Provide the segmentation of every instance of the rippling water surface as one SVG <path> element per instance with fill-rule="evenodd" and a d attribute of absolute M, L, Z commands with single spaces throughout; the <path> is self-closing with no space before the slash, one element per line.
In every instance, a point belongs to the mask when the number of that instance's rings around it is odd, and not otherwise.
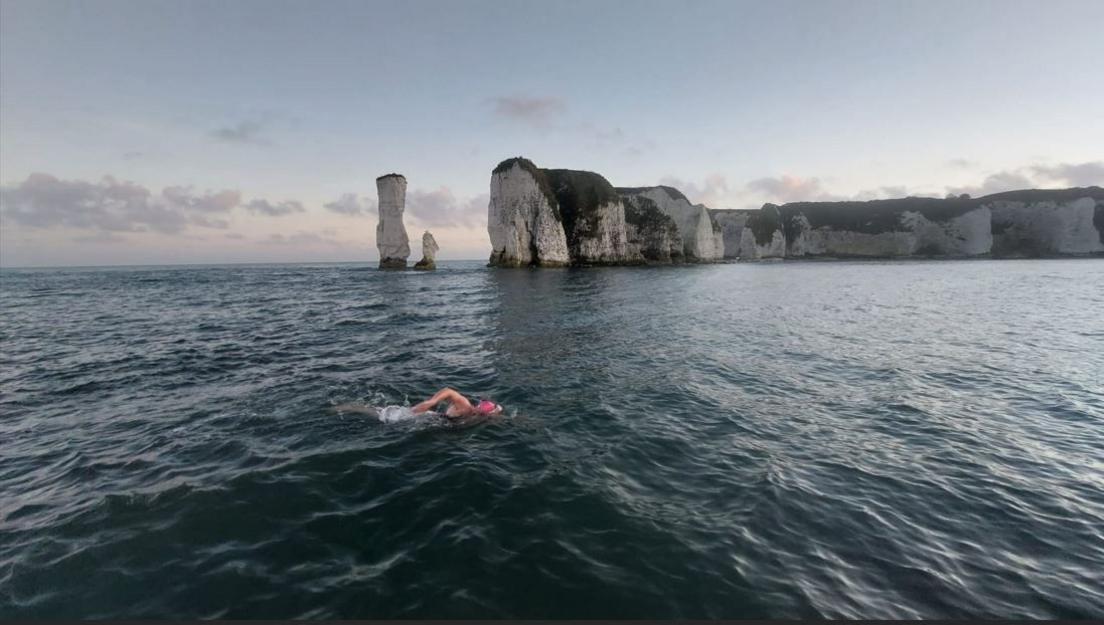
<path fill-rule="evenodd" d="M 0 271 L 0 617 L 1104 617 L 1104 262 L 1095 260 L 986 262 L 792 263 L 578 270 L 490 270 L 477 263 L 446 263 L 437 273 L 388 273 L 353 264 Z M 445 385 L 505 403 L 504 419 L 467 428 L 449 428 L 431 418 L 393 421 L 332 411 L 335 404 L 409 405 Z"/>

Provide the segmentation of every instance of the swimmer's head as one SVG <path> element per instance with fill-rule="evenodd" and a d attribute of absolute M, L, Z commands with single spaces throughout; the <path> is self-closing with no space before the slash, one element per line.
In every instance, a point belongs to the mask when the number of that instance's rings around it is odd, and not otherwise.
<path fill-rule="evenodd" d="M 492 416 L 501 414 L 503 410 L 501 406 L 491 401 L 482 398 L 475 407 L 478 413 L 485 416 Z"/>

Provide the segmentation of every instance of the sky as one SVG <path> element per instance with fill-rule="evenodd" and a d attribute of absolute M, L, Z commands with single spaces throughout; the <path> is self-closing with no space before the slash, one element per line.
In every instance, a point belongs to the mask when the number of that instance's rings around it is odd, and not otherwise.
<path fill-rule="evenodd" d="M 318 1 L 0 0 L 0 266 L 375 261 L 376 176 L 398 171 L 408 178 L 406 221 L 416 261 L 422 230 L 433 231 L 443 259 L 484 259 L 491 251 L 486 225 L 490 172 L 500 160 L 523 155 L 542 167 L 596 170 L 617 186 L 671 185 L 712 208 L 757 208 L 765 202 L 994 192 L 1018 188 L 1104 185 L 1104 1 L 1079 1 L 650 1 Z"/>

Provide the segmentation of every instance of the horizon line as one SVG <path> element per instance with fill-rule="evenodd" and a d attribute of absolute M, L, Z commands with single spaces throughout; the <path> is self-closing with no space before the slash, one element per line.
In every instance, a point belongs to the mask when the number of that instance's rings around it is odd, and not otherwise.
<path fill-rule="evenodd" d="M 378 259 L 363 261 L 259 261 L 196 263 L 156 263 L 122 264 L 80 265 L 0 265 L 0 271 L 9 270 L 38 269 L 89 269 L 112 268 L 142 268 L 165 267 L 205 267 L 251 265 L 297 265 L 320 264 L 334 265 L 341 264 L 349 265 L 358 264 L 379 263 Z M 473 258 L 471 259 L 442 259 L 436 262 L 485 262 L 485 259 Z"/>

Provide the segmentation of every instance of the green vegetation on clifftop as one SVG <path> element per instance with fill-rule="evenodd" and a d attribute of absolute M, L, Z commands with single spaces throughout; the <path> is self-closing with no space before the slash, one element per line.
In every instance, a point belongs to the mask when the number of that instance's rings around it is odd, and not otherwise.
<path fill-rule="evenodd" d="M 529 160 L 521 156 L 503 160 L 492 170 L 492 175 L 506 172 L 516 165 L 520 167 L 533 177 L 557 219 L 563 221 L 557 201 L 556 196 L 553 192 L 545 170 L 539 168 Z"/>
<path fill-rule="evenodd" d="M 620 202 L 620 197 L 609 182 L 602 176 L 594 172 L 562 169 L 543 169 L 557 200 L 562 218 L 569 248 L 574 249 L 579 237 L 593 236 L 597 234 L 599 217 L 598 212 L 599 207 L 606 204 Z"/>

